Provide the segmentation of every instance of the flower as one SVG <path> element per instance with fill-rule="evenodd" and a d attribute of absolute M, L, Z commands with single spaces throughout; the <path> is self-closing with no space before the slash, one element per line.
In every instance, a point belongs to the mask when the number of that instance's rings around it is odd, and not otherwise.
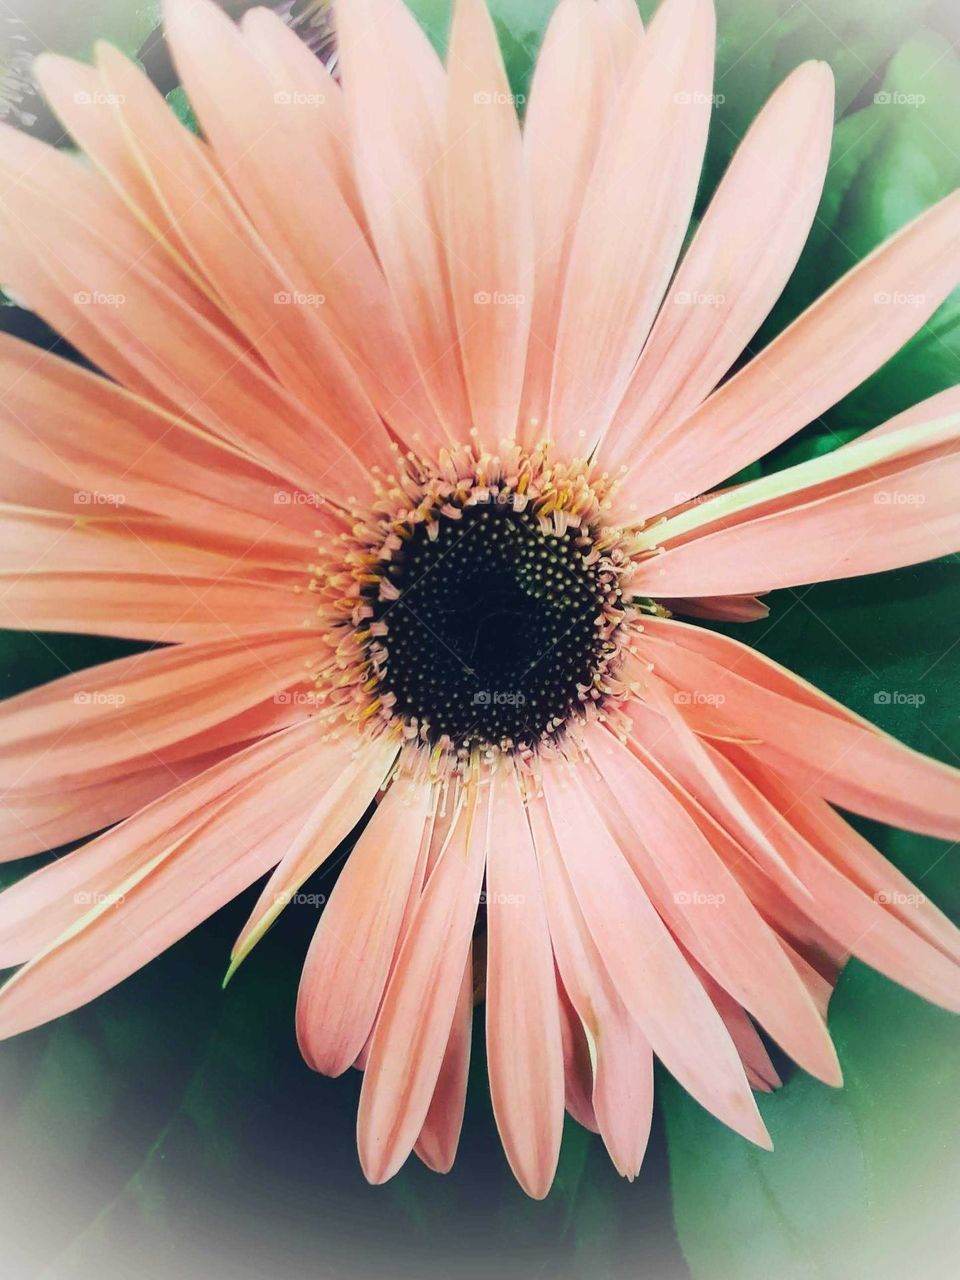
<path fill-rule="evenodd" d="M 239 30 L 207 0 L 168 0 L 166 27 L 204 141 L 180 126 L 139 71 L 106 46 L 92 68 L 44 56 L 37 72 L 89 167 L 6 128 L 0 144 L 3 255 L 10 286 L 107 377 L 6 338 L 0 346 L 1 407 L 11 460 L 4 513 L 4 625 L 126 637 L 161 645 L 22 694 L 5 705 L 6 854 L 17 858 L 107 830 L 0 895 L 0 963 L 22 966 L 0 993 L 0 1034 L 11 1035 L 70 1011 L 122 980 L 242 890 L 269 875 L 231 957 L 230 973 L 376 802 L 323 912 L 303 969 L 296 1028 L 306 1062 L 328 1075 L 363 1067 L 358 1152 L 368 1178 L 383 1182 L 415 1151 L 433 1169 L 451 1167 L 462 1121 L 476 967 L 485 986 L 488 1065 L 494 1113 L 512 1169 L 530 1195 L 544 1196 L 555 1172 L 564 1109 L 601 1135 L 619 1172 L 636 1175 L 650 1129 L 653 1055 L 707 1108 L 754 1143 L 770 1144 L 752 1093 L 779 1083 L 755 1022 L 809 1073 L 841 1083 L 824 1016 L 832 982 L 850 953 L 936 1003 L 960 1006 L 958 932 L 833 807 L 951 839 L 960 835 L 960 774 L 907 749 L 745 645 L 684 619 L 759 619 L 765 591 L 935 558 L 959 547 L 960 392 L 951 389 L 825 456 L 745 484 L 716 487 L 846 395 L 924 323 L 958 280 L 959 197 L 936 204 L 874 253 L 724 382 L 794 267 L 820 198 L 832 131 L 832 80 L 826 66 L 808 62 L 787 77 L 744 138 L 674 275 L 697 187 L 711 107 L 715 20 L 708 0 L 665 0 L 646 34 L 630 0 L 561 0 L 540 53 L 522 135 L 491 21 L 481 0 L 457 0 L 445 72 L 401 0 L 352 0 L 338 19 L 343 90 L 274 14 L 252 10 Z"/>

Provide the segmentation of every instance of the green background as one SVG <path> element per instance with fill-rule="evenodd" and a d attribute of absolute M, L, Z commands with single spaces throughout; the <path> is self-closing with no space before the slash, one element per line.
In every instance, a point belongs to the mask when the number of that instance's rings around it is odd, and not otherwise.
<path fill-rule="evenodd" d="M 220 988 L 225 956 L 250 906 L 249 896 L 233 904 L 127 984 L 76 1014 L 0 1047 L 0 1215 L 7 1233 L 5 1274 L 191 1276 L 208 1260 L 213 1275 L 619 1276 L 810 1280 L 910 1275 L 925 1280 L 956 1273 L 958 1246 L 960 1023 L 853 962 L 839 983 L 829 1014 L 847 1083 L 838 1093 L 797 1072 L 760 1104 L 777 1149 L 760 1153 L 716 1123 L 663 1074 L 651 1150 L 634 1185 L 616 1178 L 598 1139 L 568 1122 L 557 1182 L 545 1204 L 533 1204 L 514 1185 L 499 1149 L 483 1076 L 482 1018 L 478 1018 L 464 1135 L 455 1172 L 440 1179 L 412 1161 L 386 1188 L 367 1188 L 358 1170 L 353 1135 L 359 1075 L 324 1081 L 301 1065 L 293 1037 L 293 1007 L 300 962 L 317 919 L 313 907 L 291 907 L 224 994 Z M 776 83 L 807 56 L 829 60 L 838 80 L 838 120 L 829 178 L 807 250 L 754 350 L 865 253 L 960 180 L 960 85 L 956 5 L 901 1 L 719 0 L 718 105 L 698 205 L 701 210 L 740 136 Z M 912 570 L 774 595 L 766 623 L 730 629 L 924 752 L 959 763 L 957 557 Z M 774 468 L 832 447 L 960 378 L 960 296 L 956 293 L 893 361 L 762 465 Z M 52 2 L 2 6 L 23 16 L 33 41 L 82 56 L 101 35 L 162 64 L 155 4 Z M 0 634 L 4 695 L 125 651 L 132 646 L 71 637 Z M 943 843 L 863 824 L 866 833 L 955 919 L 960 918 L 957 851 Z M 493 7 L 514 90 L 523 94 L 552 0 L 495 0 Z M 448 0 L 413 0 L 412 7 L 440 49 L 450 20 Z M 46 343 L 51 336 L 16 308 L 3 308 L 4 326 Z M 923 705 L 876 705 L 879 690 L 924 695 Z M 924 97 L 918 106 L 875 103 L 880 90 Z M 29 868 L 7 865 L 0 872 L 8 882 Z"/>

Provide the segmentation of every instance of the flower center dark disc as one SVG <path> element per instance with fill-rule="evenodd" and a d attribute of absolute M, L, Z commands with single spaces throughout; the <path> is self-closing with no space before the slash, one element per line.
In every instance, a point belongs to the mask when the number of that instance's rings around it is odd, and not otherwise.
<path fill-rule="evenodd" d="M 597 622 L 603 597 L 596 569 L 584 562 L 591 545 L 581 530 L 545 534 L 531 511 L 516 512 L 509 503 L 491 503 L 464 508 L 458 520 L 440 514 L 438 535 L 431 541 L 425 525 L 418 525 L 384 573 L 400 597 L 373 601 L 376 616 L 389 628 L 383 642 L 387 655 L 381 678 L 382 688 L 395 696 L 394 713 L 427 727 L 429 740 L 436 742 L 446 734 L 456 746 L 528 746 L 555 731 L 578 705 L 591 682 L 604 646 Z"/>

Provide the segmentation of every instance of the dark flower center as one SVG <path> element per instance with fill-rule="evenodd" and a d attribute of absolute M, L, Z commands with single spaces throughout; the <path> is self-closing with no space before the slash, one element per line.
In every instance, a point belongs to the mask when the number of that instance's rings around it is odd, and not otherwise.
<path fill-rule="evenodd" d="M 557 731 L 587 696 L 608 645 L 598 618 L 608 589 L 595 563 L 586 564 L 593 542 L 578 528 L 546 532 L 533 510 L 516 511 L 509 502 L 491 502 L 463 508 L 457 516 L 439 515 L 432 540 L 425 524 L 415 526 L 399 554 L 384 567 L 384 575 L 398 597 L 373 601 L 376 619 L 388 627 L 383 642 L 387 657 L 381 673 L 382 691 L 395 696 L 394 713 L 423 729 L 434 743 L 447 736 L 455 746 L 532 746 Z"/>

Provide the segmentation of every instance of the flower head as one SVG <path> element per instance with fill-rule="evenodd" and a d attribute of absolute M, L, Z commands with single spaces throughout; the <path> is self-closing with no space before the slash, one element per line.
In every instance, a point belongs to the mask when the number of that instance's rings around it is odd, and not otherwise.
<path fill-rule="evenodd" d="M 803 64 L 778 89 L 745 136 L 684 254 L 711 112 L 715 20 L 708 0 L 665 0 L 646 33 L 631 0 L 560 0 L 525 105 L 513 98 L 483 0 L 458 0 L 445 68 L 400 0 L 353 0 L 338 13 L 341 86 L 275 14 L 253 9 L 238 29 L 208 0 L 167 0 L 167 33 L 203 139 L 181 126 L 138 70 L 106 46 L 92 68 L 44 56 L 38 78 L 89 166 L 6 129 L 0 136 L 0 231 L 6 280 L 102 373 L 93 373 L 8 338 L 0 344 L 0 403 L 12 466 L 4 510 L 4 625 L 129 637 L 156 646 L 21 695 L 5 706 L 6 856 L 19 857 L 103 831 L 0 896 L 0 963 L 23 966 L 0 993 L 0 1032 L 8 1036 L 71 1010 L 126 977 L 242 890 L 268 877 L 231 957 L 230 974 L 345 838 L 356 839 L 305 959 L 296 1033 L 307 1063 L 328 1075 L 362 1067 L 359 1156 L 371 1181 L 390 1178 L 413 1150 L 434 1169 L 451 1167 L 462 1121 L 475 989 L 485 989 L 489 1086 L 507 1157 L 525 1190 L 542 1197 L 554 1178 L 564 1110 L 601 1135 L 619 1171 L 636 1175 L 650 1130 L 653 1055 L 704 1105 L 754 1143 L 769 1144 L 752 1092 L 779 1084 L 757 1025 L 816 1077 L 841 1082 L 824 1015 L 833 979 L 851 953 L 936 1003 L 960 1007 L 959 934 L 832 806 L 952 839 L 960 832 L 960 774 L 904 748 L 779 666 L 695 620 L 757 620 L 767 590 L 894 567 L 957 550 L 960 396 L 953 389 L 823 457 L 751 482 L 717 488 L 845 395 L 925 322 L 958 280 L 960 203 L 941 201 L 867 259 L 726 380 L 794 268 L 821 194 L 832 130 L 832 78 L 823 64 Z"/>

